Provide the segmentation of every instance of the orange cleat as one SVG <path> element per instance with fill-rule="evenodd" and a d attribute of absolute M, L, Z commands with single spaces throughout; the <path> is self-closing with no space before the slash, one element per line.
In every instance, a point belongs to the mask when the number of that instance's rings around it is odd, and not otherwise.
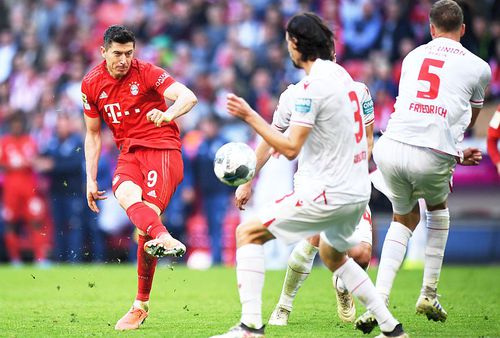
<path fill-rule="evenodd" d="M 138 329 L 140 325 L 144 322 L 148 315 L 148 312 L 140 308 L 133 307 L 115 324 L 115 330 L 121 330 L 119 331 L 129 330 L 133 330 Z"/>

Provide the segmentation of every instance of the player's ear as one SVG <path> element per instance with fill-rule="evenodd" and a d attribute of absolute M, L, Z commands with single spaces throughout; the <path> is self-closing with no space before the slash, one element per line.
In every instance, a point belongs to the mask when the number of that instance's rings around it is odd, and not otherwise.
<path fill-rule="evenodd" d="M 104 46 L 100 46 L 100 49 L 101 55 L 104 59 L 105 57 L 106 50 Z"/>
<path fill-rule="evenodd" d="M 463 37 L 464 33 L 465 35 L 465 31 L 466 27 L 465 24 L 462 24 L 461 28 L 460 37 Z"/>
<path fill-rule="evenodd" d="M 432 38 L 435 38 L 436 34 L 436 29 L 435 27 L 431 22 L 430 27 L 430 33 Z"/>

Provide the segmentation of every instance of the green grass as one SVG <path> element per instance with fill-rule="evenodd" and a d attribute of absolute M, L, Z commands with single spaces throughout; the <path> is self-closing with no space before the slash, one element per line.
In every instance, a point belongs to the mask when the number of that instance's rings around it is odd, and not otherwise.
<path fill-rule="evenodd" d="M 182 267 L 169 268 L 164 266 L 158 268 L 152 295 L 150 316 L 141 329 L 133 332 L 114 332 L 113 326 L 129 307 L 135 295 L 136 275 L 134 265 L 104 265 L 56 266 L 48 270 L 39 270 L 34 267 L 15 269 L 0 265 L 0 337 L 108 336 L 147 337 L 204 337 L 223 332 L 239 321 L 240 307 L 234 269 L 217 268 L 206 271 L 192 271 Z M 463 337 L 500 336 L 500 267 L 446 267 L 443 271 L 440 284 L 441 302 L 450 315 L 446 323 L 429 322 L 426 318 L 414 315 L 414 305 L 417 298 L 421 282 L 421 271 L 401 271 L 394 286 L 390 309 L 404 325 L 409 334 L 415 337 Z M 265 334 L 270 337 L 363 337 L 352 326 L 340 323 L 336 315 L 335 297 L 331 285 L 331 274 L 324 268 L 317 266 L 298 295 L 288 327 L 268 327 Z M 266 274 L 263 303 L 264 321 L 268 318 L 279 296 L 284 271 L 271 271 Z M 358 305 L 358 316 L 362 310 Z"/>

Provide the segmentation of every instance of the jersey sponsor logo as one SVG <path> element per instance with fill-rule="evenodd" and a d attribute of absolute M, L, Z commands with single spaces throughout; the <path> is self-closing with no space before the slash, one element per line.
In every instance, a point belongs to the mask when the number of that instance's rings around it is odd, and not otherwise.
<path fill-rule="evenodd" d="M 102 91 L 99 97 L 99 99 L 103 99 L 108 98 L 108 96 L 106 92 L 104 91 Z"/>
<path fill-rule="evenodd" d="M 147 196 L 149 196 L 155 198 L 157 198 L 157 195 L 155 190 L 153 190 L 149 192 L 148 191 Z"/>
<path fill-rule="evenodd" d="M 110 103 L 112 104 L 108 104 L 104 105 L 104 109 L 107 114 L 107 115 L 113 124 L 117 124 L 122 123 L 119 121 L 119 117 L 121 119 L 122 116 L 128 116 L 131 114 L 128 110 L 124 112 L 120 111 L 120 104 L 118 103 Z M 140 109 L 135 107 L 134 112 L 136 113 L 140 113 Z"/>
<path fill-rule="evenodd" d="M 371 99 L 362 103 L 363 114 L 366 115 L 368 115 L 373 114 L 374 110 L 374 107 L 373 102 Z"/>
<path fill-rule="evenodd" d="M 169 74 L 166 72 L 165 72 L 161 74 L 157 80 L 155 84 L 156 89 L 157 88 L 162 84 L 166 81 L 165 80 L 169 77 Z"/>
<path fill-rule="evenodd" d="M 90 110 L 91 108 L 89 104 L 87 99 L 87 95 L 83 93 L 82 94 L 82 99 L 83 105 L 85 110 Z"/>
<path fill-rule="evenodd" d="M 312 104 L 312 99 L 308 98 L 297 98 L 295 102 L 295 111 L 299 113 L 307 113 L 311 112 Z"/>
<path fill-rule="evenodd" d="M 129 84 L 130 86 L 130 91 L 132 95 L 136 96 L 139 92 L 139 83 L 135 82 L 133 82 Z"/>

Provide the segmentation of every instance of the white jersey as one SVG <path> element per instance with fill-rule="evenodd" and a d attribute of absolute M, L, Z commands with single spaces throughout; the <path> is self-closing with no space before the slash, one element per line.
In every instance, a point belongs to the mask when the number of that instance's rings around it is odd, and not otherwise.
<path fill-rule="evenodd" d="M 364 85 L 355 83 L 345 69 L 333 62 L 317 59 L 311 69 L 310 74 L 297 84 L 289 86 L 281 95 L 277 109 L 274 115 L 273 124 L 279 130 L 284 131 L 292 124 L 313 128 L 304 144 L 298 160 L 298 169 L 294 177 L 295 190 L 313 186 L 324 186 L 327 194 L 338 204 L 345 204 L 368 200 L 370 193 L 370 183 L 368 175 L 367 148 L 365 130 L 365 124 L 363 123 L 361 97 L 368 98 L 369 94 Z M 373 120 L 373 114 L 366 114 L 367 118 Z M 370 112 L 369 106 L 374 104 L 367 103 L 367 112 Z"/>
<path fill-rule="evenodd" d="M 463 156 L 459 144 L 463 139 L 464 133 L 471 120 L 471 107 L 481 108 L 483 104 L 485 89 L 491 79 L 491 70 L 488 64 L 470 52 L 458 42 L 447 38 L 436 38 L 430 42 L 417 48 L 408 54 L 403 61 L 399 89 L 399 95 L 396 100 L 395 109 L 388 123 L 385 135 L 390 138 L 398 141 L 416 146 L 431 148 L 455 156 Z"/>

